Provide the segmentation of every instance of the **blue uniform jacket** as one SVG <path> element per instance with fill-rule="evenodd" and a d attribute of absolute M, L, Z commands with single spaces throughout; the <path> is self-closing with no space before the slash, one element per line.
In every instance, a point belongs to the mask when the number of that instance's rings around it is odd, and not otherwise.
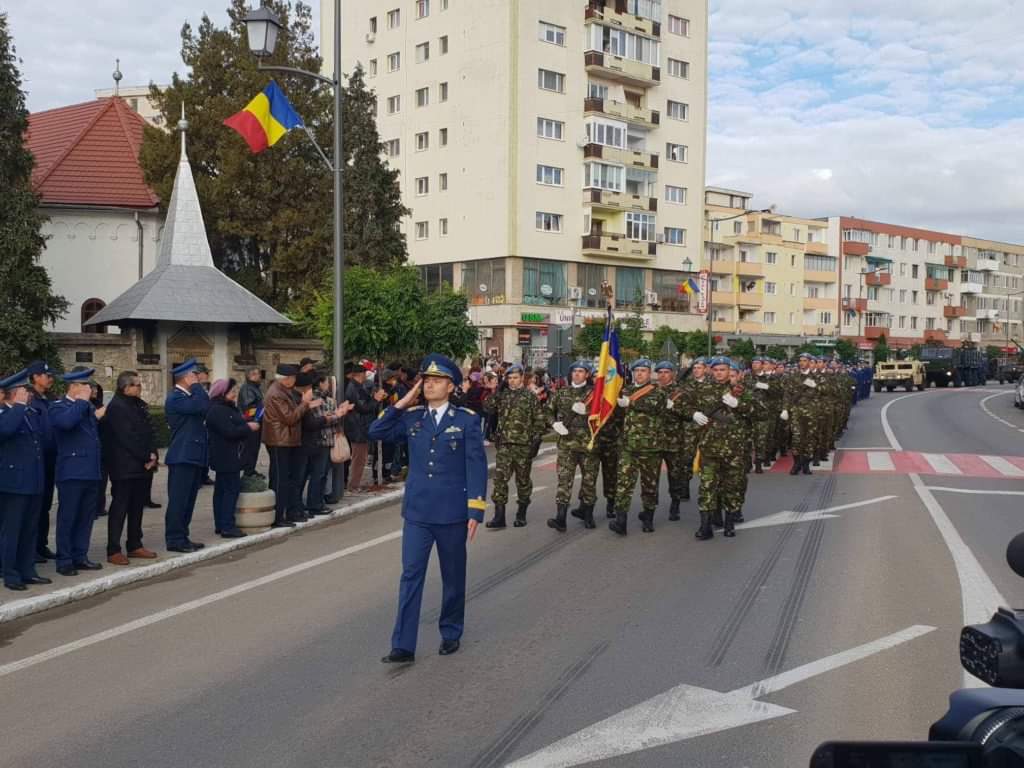
<path fill-rule="evenodd" d="M 470 410 L 450 405 L 435 432 L 428 410 L 421 405 L 402 411 L 391 406 L 370 425 L 369 434 L 371 440 L 389 442 L 407 441 L 409 453 L 409 466 L 403 501 L 402 514 L 407 521 L 431 524 L 465 523 L 470 518 L 482 522 L 486 506 L 487 462 L 480 425 L 480 417 Z"/>
<path fill-rule="evenodd" d="M 35 416 L 34 422 L 37 426 L 44 455 L 52 458 L 56 453 L 56 444 L 50 420 L 50 409 L 55 402 L 35 394 L 28 405 L 29 409 L 34 412 Z"/>
<path fill-rule="evenodd" d="M 170 445 L 164 460 L 165 465 L 188 464 L 200 466 L 206 466 L 208 462 L 208 439 L 205 423 L 205 415 L 210 403 L 208 394 L 201 384 L 196 383 L 191 386 L 189 395 L 176 386 L 168 395 L 165 402 L 165 410 L 166 418 L 172 432 Z"/>
<path fill-rule="evenodd" d="M 37 414 L 23 404 L 0 406 L 0 493 L 23 495 L 40 495 L 43 491 L 44 474 L 43 467 L 43 442 Z"/>
<path fill-rule="evenodd" d="M 55 477 L 56 482 L 71 481 L 98 481 L 102 479 L 101 466 L 101 449 L 98 425 L 93 405 L 88 400 L 71 400 L 66 398 L 52 404 L 49 414 L 57 446 L 57 455 Z"/>

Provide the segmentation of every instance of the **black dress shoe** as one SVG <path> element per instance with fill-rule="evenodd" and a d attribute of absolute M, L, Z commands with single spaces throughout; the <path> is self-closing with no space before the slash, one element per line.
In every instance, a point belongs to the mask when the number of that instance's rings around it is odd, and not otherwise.
<path fill-rule="evenodd" d="M 220 534 L 222 538 L 229 539 L 234 539 L 246 537 L 245 533 L 239 530 L 233 531 L 227 531 Z"/>
<path fill-rule="evenodd" d="M 439 655 L 444 656 L 453 654 L 459 650 L 460 646 L 460 640 L 443 640 L 439 649 Z"/>
<path fill-rule="evenodd" d="M 27 591 L 27 586 L 21 582 L 20 584 L 5 584 L 4 586 L 8 589 L 14 591 Z"/>
<path fill-rule="evenodd" d="M 80 570 L 97 571 L 102 569 L 102 564 L 88 560 L 73 564 L 75 568 Z"/>
<path fill-rule="evenodd" d="M 205 544 L 201 542 L 196 542 L 188 539 L 188 544 L 195 550 L 200 550 L 204 548 Z"/>
<path fill-rule="evenodd" d="M 202 485 L 205 486 L 210 486 L 214 485 L 214 483 L 213 479 L 209 477 L 209 474 L 202 479 Z"/>
<path fill-rule="evenodd" d="M 52 560 L 56 558 L 56 554 L 47 546 L 43 546 L 37 550 L 37 554 L 41 557 Z"/>
<path fill-rule="evenodd" d="M 77 576 L 79 573 L 77 569 L 73 567 L 69 566 L 67 567 L 59 567 L 56 569 L 58 574 L 65 576 Z"/>
<path fill-rule="evenodd" d="M 34 564 L 38 565 L 39 564 L 43 564 L 47 562 L 47 559 L 37 554 L 34 558 Z"/>
<path fill-rule="evenodd" d="M 161 504 L 151 501 L 147 501 L 144 505 L 145 508 L 152 509 L 156 509 L 163 508 Z"/>
<path fill-rule="evenodd" d="M 413 653 L 400 649 L 392 649 L 392 651 L 381 659 L 382 663 L 401 663 L 399 664 L 415 662 L 415 656 Z"/>
<path fill-rule="evenodd" d="M 296 523 L 286 520 L 276 521 L 272 523 L 271 528 L 291 528 L 295 527 Z"/>
<path fill-rule="evenodd" d="M 25 584 L 40 585 L 45 585 L 52 584 L 52 580 L 48 578 L 37 576 L 30 578 L 26 580 Z"/>
<path fill-rule="evenodd" d="M 190 553 L 196 551 L 192 545 L 186 543 L 181 545 L 167 546 L 167 550 L 170 552 L 181 553 Z"/>

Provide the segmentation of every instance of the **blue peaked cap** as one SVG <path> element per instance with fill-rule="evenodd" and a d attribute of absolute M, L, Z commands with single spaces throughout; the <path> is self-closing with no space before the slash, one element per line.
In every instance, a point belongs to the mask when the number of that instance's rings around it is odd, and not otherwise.
<path fill-rule="evenodd" d="M 194 358 L 190 358 L 172 368 L 171 372 L 173 377 L 177 378 L 183 376 L 198 367 L 198 361 Z"/>
<path fill-rule="evenodd" d="M 449 378 L 456 387 L 462 384 L 462 374 L 460 368 L 448 357 L 439 353 L 432 353 L 421 361 L 420 373 L 425 376 L 433 376 Z"/>
<path fill-rule="evenodd" d="M 12 389 L 24 386 L 28 386 L 29 382 L 29 376 L 28 369 L 26 368 L 0 381 L 0 390 L 5 390 Z"/>

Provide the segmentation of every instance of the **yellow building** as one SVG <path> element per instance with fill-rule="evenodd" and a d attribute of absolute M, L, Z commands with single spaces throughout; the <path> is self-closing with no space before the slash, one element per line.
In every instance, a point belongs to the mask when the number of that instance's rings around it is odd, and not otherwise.
<path fill-rule="evenodd" d="M 1008 352 L 1016 352 L 1014 341 L 1024 343 L 1024 246 L 968 237 L 962 237 L 962 249 L 968 265 L 960 274 L 961 297 L 959 303 L 964 312 L 959 318 L 961 338 L 969 338 L 983 345 L 1005 347 Z M 974 284 L 974 292 L 962 291 L 963 286 Z"/>

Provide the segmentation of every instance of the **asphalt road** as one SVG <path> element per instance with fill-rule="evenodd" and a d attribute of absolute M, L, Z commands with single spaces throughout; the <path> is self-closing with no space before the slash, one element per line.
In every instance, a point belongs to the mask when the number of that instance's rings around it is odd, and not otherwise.
<path fill-rule="evenodd" d="M 467 631 L 458 655 L 437 657 L 439 588 L 435 566 L 427 586 L 417 664 L 397 670 L 378 661 L 388 650 L 400 565 L 400 510 L 390 508 L 59 610 L 0 626 L 0 766 L 329 766 L 333 768 L 539 766 L 803 766 L 824 739 L 922 739 L 961 680 L 956 643 L 965 613 L 982 614 L 993 600 L 1016 598 L 1023 586 L 1002 560 L 1007 540 L 1024 527 L 1019 505 L 1024 484 L 1006 457 L 1024 456 L 1024 414 L 1013 410 L 1009 388 L 992 387 L 874 395 L 856 409 L 833 470 L 794 478 L 781 471 L 751 477 L 746 528 L 733 540 L 694 541 L 695 503 L 688 504 L 683 522 L 667 523 L 665 487 L 654 534 L 642 534 L 634 518 L 628 539 L 574 525 L 562 536 L 545 527 L 555 488 L 553 459 L 542 457 L 535 470 L 536 491 L 528 528 L 481 532 L 471 549 Z M 886 471 L 878 453 L 954 468 L 944 474 Z M 853 459 L 868 449 L 872 470 Z"/>

